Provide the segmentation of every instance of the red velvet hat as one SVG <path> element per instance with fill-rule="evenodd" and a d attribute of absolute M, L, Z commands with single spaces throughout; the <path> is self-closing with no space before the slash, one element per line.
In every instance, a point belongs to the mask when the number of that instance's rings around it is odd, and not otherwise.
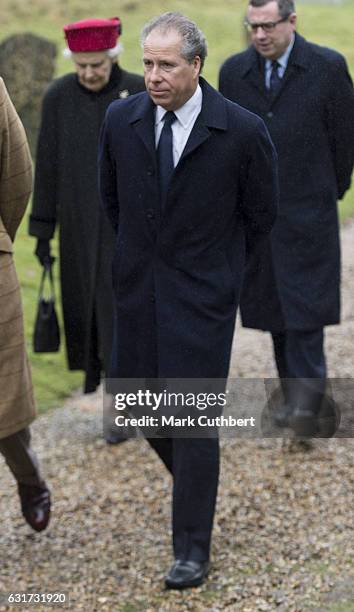
<path fill-rule="evenodd" d="M 110 49 L 115 47 L 118 37 L 121 33 L 121 20 L 117 17 L 107 19 L 89 19 L 83 20 L 64 26 L 64 31 L 68 46 L 71 51 L 75 53 L 86 52 L 92 52 Z"/>

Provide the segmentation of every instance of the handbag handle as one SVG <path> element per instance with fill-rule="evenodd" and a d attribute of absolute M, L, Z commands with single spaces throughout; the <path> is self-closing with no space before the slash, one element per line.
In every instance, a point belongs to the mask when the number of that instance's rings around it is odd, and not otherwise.
<path fill-rule="evenodd" d="M 45 265 L 43 268 L 42 275 L 40 283 L 39 292 L 39 299 L 43 298 L 43 293 L 45 280 L 48 274 L 49 277 L 50 285 L 50 298 L 48 298 L 54 302 L 55 302 L 54 280 L 53 278 L 52 265 Z"/>

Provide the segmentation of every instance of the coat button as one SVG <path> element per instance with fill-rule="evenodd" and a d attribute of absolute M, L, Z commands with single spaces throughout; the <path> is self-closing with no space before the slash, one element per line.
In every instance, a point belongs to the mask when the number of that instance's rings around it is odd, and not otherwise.
<path fill-rule="evenodd" d="M 274 117 L 273 116 L 273 111 L 272 113 L 271 111 L 267 113 L 267 117 L 270 118 Z"/>
<path fill-rule="evenodd" d="M 146 215 L 148 219 L 149 219 L 153 220 L 155 217 L 155 215 L 153 211 L 152 210 L 148 210 L 147 215 Z"/>
<path fill-rule="evenodd" d="M 152 294 L 150 296 L 150 301 L 154 303 L 155 301 L 155 296 L 156 295 Z"/>
<path fill-rule="evenodd" d="M 153 176 L 154 174 L 154 170 L 152 168 L 148 168 L 147 173 L 148 176 Z"/>

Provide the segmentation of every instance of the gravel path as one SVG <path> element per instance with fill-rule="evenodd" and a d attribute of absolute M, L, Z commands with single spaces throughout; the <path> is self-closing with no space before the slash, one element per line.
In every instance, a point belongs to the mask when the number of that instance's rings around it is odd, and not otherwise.
<path fill-rule="evenodd" d="M 0 478 L 1 538 L 0 547 L 0 591 L 69 592 L 71 610 L 100 611 L 210 611 L 225 610 L 247 612 L 265 611 L 298 612 L 302 610 L 348 612 L 354 610 L 354 518 L 353 507 L 354 473 L 354 444 L 352 439 L 317 440 L 309 450 L 296 443 L 278 439 L 222 441 L 222 467 L 212 552 L 213 564 L 209 580 L 202 587 L 181 593 L 164 591 L 163 577 L 171 562 L 170 535 L 170 479 L 144 440 L 133 440 L 116 447 L 109 447 L 101 440 L 100 393 L 72 398 L 61 408 L 41 416 L 33 426 L 33 438 L 55 498 L 50 528 L 43 534 L 34 534 L 23 521 L 19 511 L 16 488 L 7 470 L 2 468 Z M 330 377 L 354 378 L 354 222 L 348 222 L 342 233 L 343 259 L 343 322 L 341 326 L 328 328 L 326 342 Z M 259 378 L 275 376 L 269 335 L 237 328 L 231 371 L 233 377 Z M 45 606 L 37 605 L 36 610 L 47 610 Z"/>

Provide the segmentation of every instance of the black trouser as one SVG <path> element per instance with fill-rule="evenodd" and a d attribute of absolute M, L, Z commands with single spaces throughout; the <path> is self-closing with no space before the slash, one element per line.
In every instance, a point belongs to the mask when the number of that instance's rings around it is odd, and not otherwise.
<path fill-rule="evenodd" d="M 312 330 L 287 330 L 281 333 L 272 334 L 275 359 L 285 399 L 292 407 L 299 406 L 317 411 L 326 387 L 326 364 L 324 352 L 324 333 L 323 328 Z"/>
<path fill-rule="evenodd" d="M 31 436 L 29 426 L 7 437 L 0 439 L 0 451 L 4 458 L 10 470 L 19 484 L 34 486 L 43 486 L 43 480 L 40 474 L 38 461 L 36 455 L 30 446 Z"/>
<path fill-rule="evenodd" d="M 148 438 L 148 441 L 160 457 L 173 476 L 173 515 L 172 522 L 174 555 L 176 559 L 203 561 L 207 561 L 209 557 L 211 537 L 216 500 L 219 472 L 219 440 L 215 438 Z"/>

